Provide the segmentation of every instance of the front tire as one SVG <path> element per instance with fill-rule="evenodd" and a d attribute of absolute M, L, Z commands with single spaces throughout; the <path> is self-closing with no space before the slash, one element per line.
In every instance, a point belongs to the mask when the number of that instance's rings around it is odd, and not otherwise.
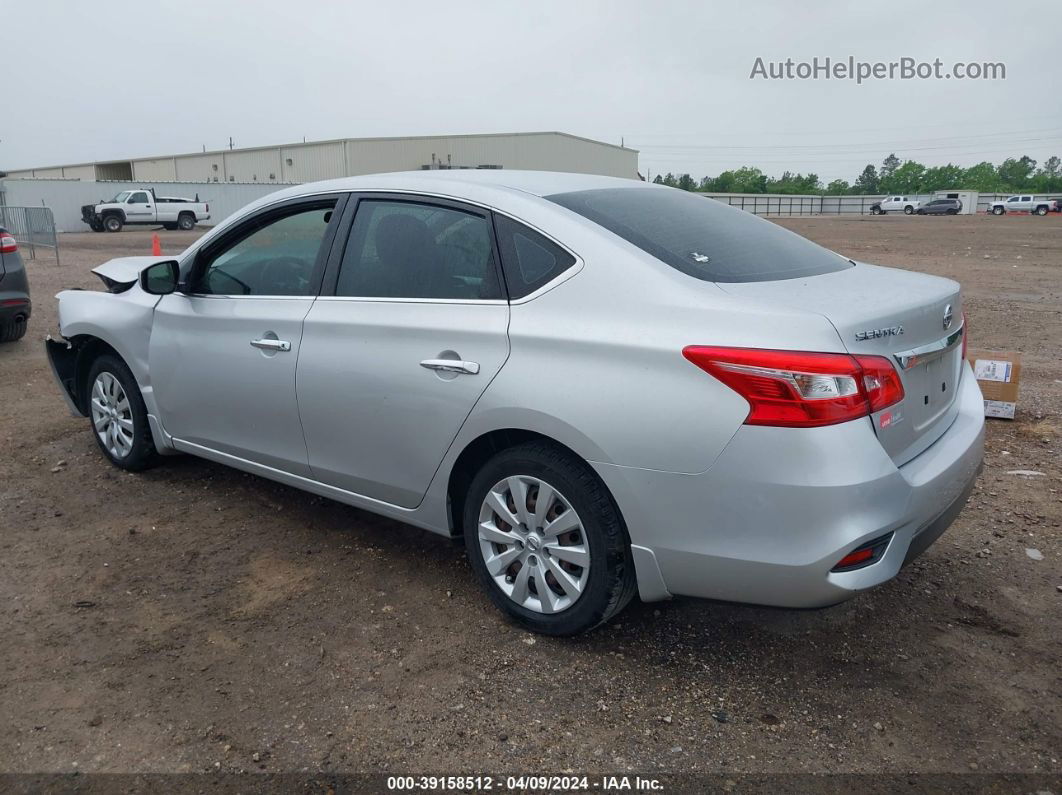
<path fill-rule="evenodd" d="M 482 467 L 469 486 L 463 520 L 466 549 L 473 570 L 495 606 L 528 630 L 554 636 L 573 635 L 593 629 L 619 613 L 633 597 L 636 587 L 633 564 L 625 525 L 608 491 L 587 464 L 556 445 L 546 442 L 531 442 L 499 452 Z"/>
<path fill-rule="evenodd" d="M 992 211 L 993 214 L 997 216 L 1002 216 L 1005 212 L 1004 208 L 1000 207 L 995 207 Z"/>
<path fill-rule="evenodd" d="M 104 229 L 108 232 L 115 233 L 120 232 L 123 226 L 123 221 L 118 215 L 111 215 L 104 218 L 103 225 Z"/>
<path fill-rule="evenodd" d="M 138 384 L 126 364 L 116 356 L 105 355 L 98 358 L 90 369 L 86 380 L 89 419 L 94 438 L 102 452 L 115 466 L 130 471 L 141 471 L 156 463 L 158 455 L 149 429 L 146 408 Z"/>

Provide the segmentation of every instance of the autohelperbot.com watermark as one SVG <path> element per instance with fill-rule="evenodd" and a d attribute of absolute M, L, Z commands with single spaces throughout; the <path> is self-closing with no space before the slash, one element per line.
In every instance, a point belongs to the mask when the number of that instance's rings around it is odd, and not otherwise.
<path fill-rule="evenodd" d="M 853 56 L 837 59 L 817 56 L 809 60 L 797 60 L 790 58 L 783 60 L 767 60 L 762 57 L 756 57 L 749 75 L 750 79 L 776 80 L 852 80 L 859 84 L 876 80 L 1006 80 L 1006 63 L 983 61 L 959 61 L 946 65 L 941 58 L 925 61 L 910 57 L 902 57 L 893 61 L 870 61 L 858 60 Z"/>

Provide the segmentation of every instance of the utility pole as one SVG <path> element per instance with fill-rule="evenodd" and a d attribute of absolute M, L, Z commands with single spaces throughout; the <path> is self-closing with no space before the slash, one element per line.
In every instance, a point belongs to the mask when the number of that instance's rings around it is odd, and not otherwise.
<path fill-rule="evenodd" d="M 230 135 L 229 140 L 229 144 L 230 152 L 234 147 L 233 139 Z"/>

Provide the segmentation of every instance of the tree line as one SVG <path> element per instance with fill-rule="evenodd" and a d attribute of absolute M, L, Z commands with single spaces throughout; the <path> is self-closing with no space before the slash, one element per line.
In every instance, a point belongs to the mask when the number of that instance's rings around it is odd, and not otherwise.
<path fill-rule="evenodd" d="M 1037 161 L 1027 156 L 1006 159 L 997 166 L 987 161 L 966 168 L 951 164 L 929 167 L 912 160 L 901 161 L 894 153 L 883 159 L 880 169 L 871 163 L 866 166 L 853 183 L 839 178 L 824 186 L 816 173 L 801 174 L 785 171 L 780 178 L 770 178 L 758 168 L 748 166 L 723 172 L 715 177 L 704 177 L 697 181 L 689 173 L 657 175 L 652 182 L 691 191 L 722 193 L 815 194 L 837 195 L 884 194 L 927 194 L 938 190 L 967 189 L 987 193 L 1047 193 L 1062 192 L 1062 162 L 1058 156 L 1051 156 L 1037 169 Z"/>

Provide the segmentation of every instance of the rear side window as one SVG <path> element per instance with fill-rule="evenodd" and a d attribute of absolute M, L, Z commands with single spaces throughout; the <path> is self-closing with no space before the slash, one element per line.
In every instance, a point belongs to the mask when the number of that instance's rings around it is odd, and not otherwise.
<path fill-rule="evenodd" d="M 642 187 L 582 191 L 552 195 L 546 198 L 594 222 L 677 270 L 698 279 L 714 282 L 750 282 L 792 279 L 839 271 L 852 266 L 850 261 L 778 225 L 715 200 L 676 189 Z"/>
<path fill-rule="evenodd" d="M 507 287 L 510 299 L 519 299 L 537 290 L 575 264 L 574 256 L 539 233 L 516 221 L 504 216 L 495 215 L 495 225 Z"/>
<path fill-rule="evenodd" d="M 339 273 L 336 295 L 354 297 L 472 300 L 490 300 L 502 297 L 492 246 L 488 219 L 481 215 L 429 204 L 371 199 L 359 202 Z"/>

